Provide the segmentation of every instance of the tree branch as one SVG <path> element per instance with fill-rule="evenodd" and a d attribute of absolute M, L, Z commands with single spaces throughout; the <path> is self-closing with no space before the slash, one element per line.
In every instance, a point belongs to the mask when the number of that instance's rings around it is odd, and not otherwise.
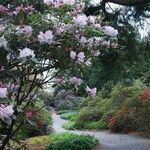
<path fill-rule="evenodd" d="M 150 2 L 150 0 L 103 0 L 101 1 L 106 3 L 109 2 L 120 5 L 127 6 L 134 6 L 146 4 Z"/>

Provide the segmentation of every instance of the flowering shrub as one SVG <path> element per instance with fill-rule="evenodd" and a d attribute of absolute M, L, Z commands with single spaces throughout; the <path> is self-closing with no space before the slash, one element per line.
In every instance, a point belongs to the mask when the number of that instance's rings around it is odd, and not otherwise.
<path fill-rule="evenodd" d="M 27 113 L 25 116 L 25 109 L 36 103 L 36 93 L 43 85 L 51 81 L 55 77 L 57 77 L 59 72 L 63 72 L 68 69 L 73 67 L 77 70 L 81 70 L 91 65 L 93 59 L 100 54 L 100 49 L 114 45 L 118 31 L 109 26 L 101 26 L 101 17 L 95 16 L 86 16 L 83 12 L 85 2 L 81 0 L 78 1 L 72 0 L 55 1 L 51 0 L 36 1 L 30 0 L 23 1 L 23 0 L 17 1 L 1 1 L 0 10 L 1 23 L 0 28 L 0 49 L 1 53 L 0 60 L 0 98 L 1 102 L 0 115 L 3 130 L 6 128 L 10 130 L 2 142 L 0 149 L 4 149 L 10 140 L 27 120 L 30 119 L 31 114 Z M 78 87 L 84 81 L 78 77 L 73 76 L 69 79 L 65 78 L 65 73 L 63 73 L 63 82 L 57 80 L 57 84 L 62 84 L 71 91 L 76 91 Z M 88 86 L 85 91 L 91 96 L 95 96 L 96 92 L 96 88 L 90 89 Z M 54 71 L 54 76 L 49 77 L 48 73 Z M 19 123 L 16 122 L 19 118 Z"/>

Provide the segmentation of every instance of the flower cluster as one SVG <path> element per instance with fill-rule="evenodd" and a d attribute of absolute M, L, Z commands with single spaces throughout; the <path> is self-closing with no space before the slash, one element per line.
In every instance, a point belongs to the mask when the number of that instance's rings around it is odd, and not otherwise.
<path fill-rule="evenodd" d="M 0 87 L 0 98 L 6 98 L 7 96 L 7 88 L 3 87 Z"/>
<path fill-rule="evenodd" d="M 53 31 L 47 30 L 49 31 L 44 32 L 46 33 L 40 32 L 38 36 L 38 41 L 41 43 L 46 43 L 50 45 L 53 41 L 54 36 L 52 32 Z"/>
<path fill-rule="evenodd" d="M 6 106 L 5 106 L 1 104 L 0 109 L 0 118 L 3 120 L 8 119 L 12 116 L 14 112 L 13 107 L 12 105 Z"/>
<path fill-rule="evenodd" d="M 80 78 L 72 77 L 73 78 L 69 78 L 71 79 L 69 80 L 71 84 L 79 86 L 77 85 L 79 85 L 83 82 L 82 81 Z"/>
<path fill-rule="evenodd" d="M 19 58 L 22 58 L 29 57 L 29 56 L 33 58 L 35 57 L 34 51 L 32 51 L 32 50 L 28 48 L 23 48 L 25 49 L 20 50 Z"/>

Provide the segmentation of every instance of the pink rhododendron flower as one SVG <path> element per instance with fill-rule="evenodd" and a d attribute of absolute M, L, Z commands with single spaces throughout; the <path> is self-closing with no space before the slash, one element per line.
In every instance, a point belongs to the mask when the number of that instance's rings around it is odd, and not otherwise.
<path fill-rule="evenodd" d="M 8 11 L 8 9 L 2 5 L 0 5 L 0 12 L 3 13 Z"/>
<path fill-rule="evenodd" d="M 13 107 L 14 106 L 10 105 L 5 107 L 0 107 L 0 117 L 3 121 L 5 118 L 7 119 L 12 116 L 14 112 Z"/>
<path fill-rule="evenodd" d="M 32 5 L 26 6 L 21 5 L 17 7 L 16 8 L 14 12 L 13 10 L 13 14 L 16 15 L 19 13 L 21 12 L 19 11 L 28 12 L 35 10 L 34 9 Z"/>
<path fill-rule="evenodd" d="M 87 85 L 86 89 L 85 89 L 88 94 L 89 95 L 93 97 L 95 96 L 97 92 L 97 88 L 90 89 Z"/>
<path fill-rule="evenodd" d="M 17 30 L 16 34 L 21 35 L 19 34 L 23 34 L 29 36 L 31 35 L 33 30 L 31 26 L 25 25 L 27 26 L 25 26 L 22 28 L 18 27 Z"/>
<path fill-rule="evenodd" d="M 85 38 L 87 37 L 82 36 L 80 40 L 81 41 L 79 41 L 82 46 L 86 46 L 84 45 L 89 41 Z"/>
<path fill-rule="evenodd" d="M 89 16 L 88 18 L 91 23 L 94 24 L 95 24 L 96 20 L 96 16 Z"/>
<path fill-rule="evenodd" d="M 54 36 L 52 31 L 48 30 L 49 31 L 44 32 L 46 33 L 40 32 L 38 36 L 38 41 L 41 43 L 48 43 L 49 45 L 53 42 L 53 38 Z"/>
<path fill-rule="evenodd" d="M 22 58 L 30 56 L 33 58 L 35 57 L 34 51 L 28 48 L 24 48 L 23 50 L 20 50 L 19 58 Z"/>
<path fill-rule="evenodd" d="M 87 23 L 88 19 L 85 14 L 81 14 L 79 15 L 76 16 L 78 17 L 74 17 L 74 20 L 75 24 L 82 26 L 85 26 Z"/>
<path fill-rule="evenodd" d="M 80 78 L 72 77 L 73 78 L 69 78 L 71 79 L 69 80 L 71 84 L 78 85 L 79 85 L 83 82 L 82 81 Z"/>
<path fill-rule="evenodd" d="M 7 88 L 1 88 L 0 86 L 0 98 L 5 98 L 7 95 Z"/>
<path fill-rule="evenodd" d="M 70 52 L 70 56 L 74 61 L 75 59 L 77 63 L 83 63 L 84 61 L 85 56 L 84 52 L 79 52 L 77 55 L 76 52 L 72 51 Z"/>
<path fill-rule="evenodd" d="M 117 36 L 118 34 L 118 30 L 115 30 L 113 27 L 109 26 L 105 26 L 103 27 L 104 29 L 104 33 L 110 36 Z"/>
<path fill-rule="evenodd" d="M 44 0 L 44 3 L 49 6 L 50 5 L 54 5 L 56 7 L 60 6 L 64 4 L 71 5 L 75 4 L 75 0 Z"/>
<path fill-rule="evenodd" d="M 77 56 L 77 61 L 78 63 L 83 62 L 84 62 L 85 55 L 84 52 L 79 52 Z"/>

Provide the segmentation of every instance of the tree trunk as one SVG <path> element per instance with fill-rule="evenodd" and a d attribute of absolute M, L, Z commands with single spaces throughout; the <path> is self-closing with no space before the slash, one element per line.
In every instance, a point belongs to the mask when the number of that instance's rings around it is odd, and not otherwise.
<path fill-rule="evenodd" d="M 101 0 L 106 3 L 109 2 L 120 5 L 127 6 L 131 6 L 142 5 L 147 3 L 150 2 L 150 0 Z"/>

